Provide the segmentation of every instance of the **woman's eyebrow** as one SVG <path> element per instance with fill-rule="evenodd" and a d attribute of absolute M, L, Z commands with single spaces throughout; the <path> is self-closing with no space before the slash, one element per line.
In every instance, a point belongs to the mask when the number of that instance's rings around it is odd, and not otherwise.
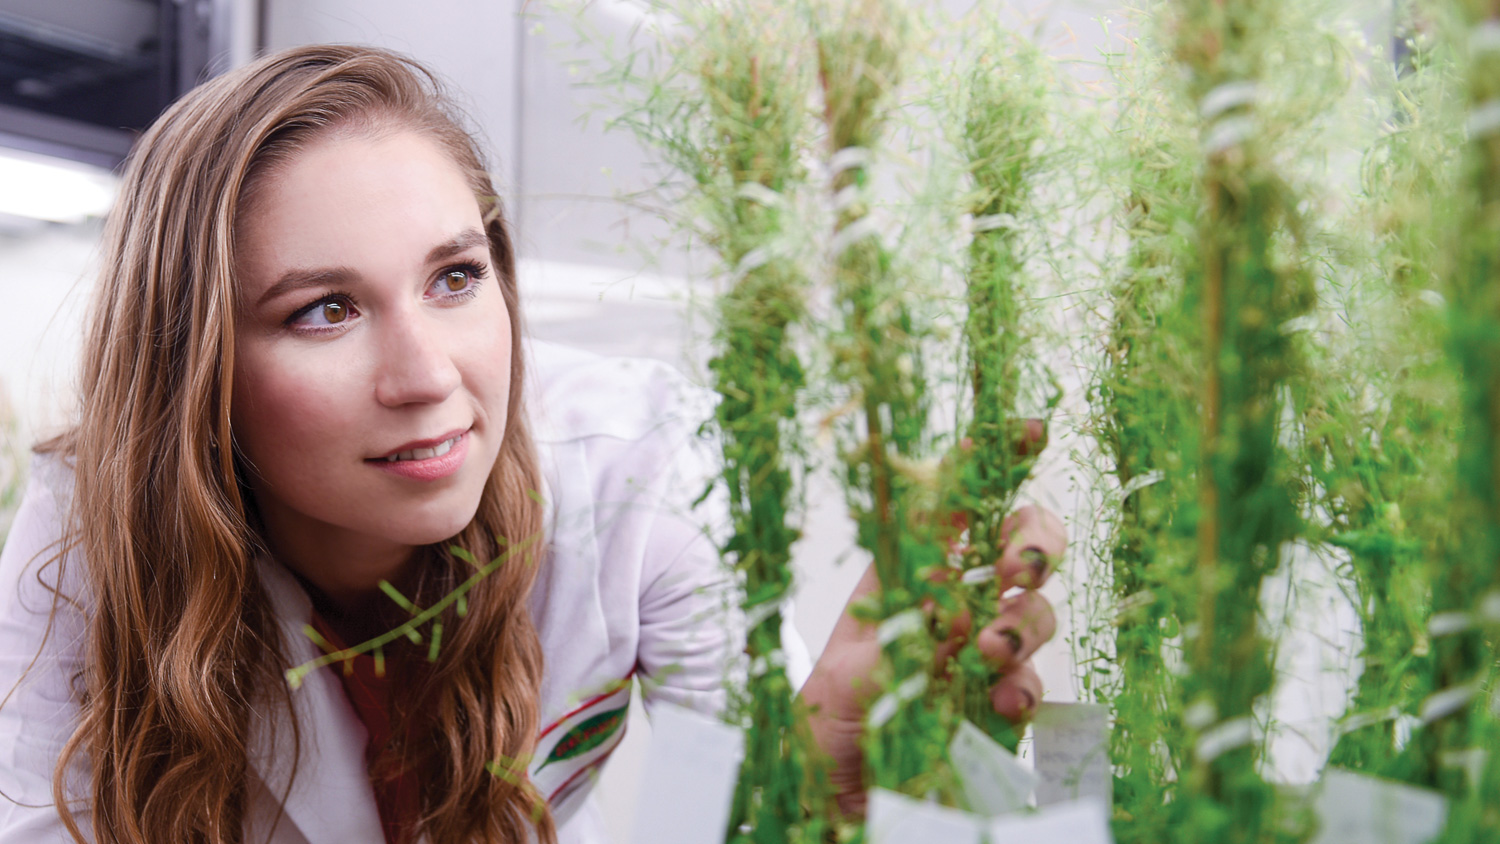
<path fill-rule="evenodd" d="M 288 293 L 305 288 L 344 284 L 359 275 L 355 270 L 345 267 L 332 267 L 328 268 L 308 269 L 295 268 L 287 271 L 257 300 L 256 306 L 260 307 L 273 300 Z M 437 263 L 476 247 L 488 247 L 489 243 L 487 235 L 479 229 L 468 229 L 434 247 L 426 257 L 426 264 Z"/>
<path fill-rule="evenodd" d="M 472 228 L 462 232 L 432 249 L 427 256 L 427 264 L 439 262 L 476 247 L 488 247 L 489 243 L 488 238 L 482 230 Z"/>
<path fill-rule="evenodd" d="M 258 308 L 275 299 L 288 293 L 305 288 L 344 284 L 359 274 L 354 269 L 344 267 L 313 269 L 291 269 L 286 272 L 257 300 L 256 307 Z"/>

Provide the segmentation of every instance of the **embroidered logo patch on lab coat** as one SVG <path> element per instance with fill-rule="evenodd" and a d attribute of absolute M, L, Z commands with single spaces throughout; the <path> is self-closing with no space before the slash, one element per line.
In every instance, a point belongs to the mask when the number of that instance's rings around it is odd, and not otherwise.
<path fill-rule="evenodd" d="M 631 675 L 611 684 L 609 690 L 590 698 L 545 728 L 539 736 L 530 776 L 537 789 L 547 797 L 555 818 L 560 822 L 573 813 L 597 777 L 596 771 L 623 739 L 630 703 Z"/>

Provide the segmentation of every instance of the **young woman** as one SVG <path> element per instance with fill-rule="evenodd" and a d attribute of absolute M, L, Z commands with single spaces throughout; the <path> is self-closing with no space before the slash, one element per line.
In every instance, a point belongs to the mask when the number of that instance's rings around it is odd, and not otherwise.
<path fill-rule="evenodd" d="M 31 485 L 0 559 L 0 842 L 443 842 L 604 841 L 602 823 L 586 794 L 597 769 L 621 737 L 629 680 L 639 673 L 646 697 L 715 712 L 723 706 L 725 672 L 743 637 L 714 548 L 687 510 L 713 466 L 695 432 L 706 411 L 699 394 L 659 364 L 608 360 L 522 343 L 512 248 L 500 206 L 476 149 L 427 73 L 406 59 L 363 47 L 304 47 L 269 57 L 203 85 L 174 106 L 137 142 L 109 228 L 85 351 L 77 425 L 39 450 Z M 861 689 L 880 652 L 871 632 L 845 617 L 803 690 L 852 807 L 858 802 Z M 996 710 L 1024 719 L 1042 693 L 1028 657 L 1052 632 L 1052 612 L 1034 590 L 1011 600 L 976 640 L 996 664 Z M 384 580 L 427 607 L 475 574 L 473 565 L 505 558 L 447 613 L 434 661 L 425 640 L 312 673 L 294 690 L 283 673 L 320 655 L 315 639 L 353 644 L 399 625 L 408 615 L 379 588 Z M 1018 513 L 998 572 L 1004 582 L 1037 584 L 1064 544 L 1056 519 L 1033 509 Z"/>

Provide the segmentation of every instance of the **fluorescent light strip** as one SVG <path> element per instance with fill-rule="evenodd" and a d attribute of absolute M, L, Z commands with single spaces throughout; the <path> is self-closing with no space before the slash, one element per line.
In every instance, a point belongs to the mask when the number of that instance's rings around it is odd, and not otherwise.
<path fill-rule="evenodd" d="M 71 162 L 7 150 L 0 150 L 0 213 L 60 223 L 79 223 L 91 217 L 103 216 L 112 206 L 117 190 L 117 179 L 107 172 Z"/>

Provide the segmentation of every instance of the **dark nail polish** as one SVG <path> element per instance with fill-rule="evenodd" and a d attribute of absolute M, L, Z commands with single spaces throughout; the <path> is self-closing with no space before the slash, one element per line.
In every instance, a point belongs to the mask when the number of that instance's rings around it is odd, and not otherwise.
<path fill-rule="evenodd" d="M 1041 549 L 1034 547 L 1029 547 L 1022 550 L 1019 556 L 1028 566 L 1032 577 L 1031 586 L 1038 586 L 1042 583 L 1048 572 L 1049 562 L 1047 555 Z"/>
<path fill-rule="evenodd" d="M 999 635 L 1005 639 L 1009 648 L 1010 656 L 1014 657 L 1019 654 L 1022 646 L 1022 639 L 1020 635 L 1016 630 L 1007 628 L 999 631 Z"/>

